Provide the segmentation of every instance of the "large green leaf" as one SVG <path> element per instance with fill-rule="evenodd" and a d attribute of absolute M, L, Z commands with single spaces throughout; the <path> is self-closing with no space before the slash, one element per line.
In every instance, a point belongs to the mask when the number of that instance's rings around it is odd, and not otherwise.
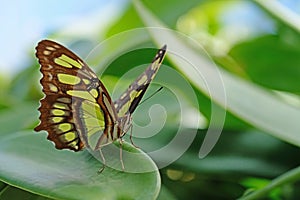
<path fill-rule="evenodd" d="M 136 167 L 147 166 L 148 172 L 142 173 L 128 173 L 116 170 L 106 167 L 101 174 L 96 174 L 102 164 L 86 151 L 75 153 L 68 150 L 56 150 L 51 142 L 47 141 L 45 134 L 38 134 L 31 131 L 23 131 L 1 135 L 0 146 L 0 179 L 4 182 L 22 189 L 51 198 L 64 199 L 139 199 L 155 199 L 159 193 L 160 185 L 160 177 L 155 165 L 147 155 L 125 143 L 123 148 L 127 151 L 138 153 L 137 157 L 124 158 L 125 167 L 136 166 Z M 119 156 L 108 159 L 113 161 L 119 164 Z M 106 155 L 107 158 L 112 155 Z"/>

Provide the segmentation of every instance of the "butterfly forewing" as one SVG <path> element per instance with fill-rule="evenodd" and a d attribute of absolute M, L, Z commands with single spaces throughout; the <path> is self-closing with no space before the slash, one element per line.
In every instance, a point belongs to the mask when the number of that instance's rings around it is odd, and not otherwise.
<path fill-rule="evenodd" d="M 154 78 L 158 71 L 165 55 L 166 51 L 166 45 L 164 45 L 161 49 L 160 48 L 151 63 L 142 74 L 140 74 L 136 80 L 131 84 L 125 92 L 121 95 L 119 99 L 114 102 L 116 110 L 117 113 L 119 118 L 121 118 L 127 115 L 131 115 L 135 110 L 141 100 L 147 89 L 149 85 Z"/>
<path fill-rule="evenodd" d="M 114 130 L 113 134 L 109 134 L 112 128 L 108 126 L 114 126 L 114 123 L 117 119 L 116 112 L 114 108 L 110 97 L 107 91 L 94 72 L 77 56 L 66 48 L 59 44 L 48 40 L 42 40 L 36 48 L 36 55 L 41 66 L 41 71 L 43 75 L 41 82 L 45 96 L 41 101 L 41 105 L 39 109 L 40 113 L 40 123 L 35 129 L 36 131 L 45 130 L 48 132 L 48 139 L 53 141 L 58 149 L 62 149 L 66 148 L 76 151 L 82 150 L 83 146 L 88 146 L 92 148 L 98 148 L 118 136 L 118 129 Z M 91 141 L 97 141 L 96 143 Z"/>

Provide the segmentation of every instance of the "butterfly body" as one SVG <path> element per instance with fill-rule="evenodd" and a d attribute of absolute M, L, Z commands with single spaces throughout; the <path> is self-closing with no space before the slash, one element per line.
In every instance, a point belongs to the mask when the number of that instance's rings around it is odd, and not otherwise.
<path fill-rule="evenodd" d="M 72 52 L 63 46 L 55 42 L 48 40 L 43 40 L 36 46 L 36 55 L 40 63 L 43 76 L 40 82 L 43 87 L 43 91 L 46 96 L 41 100 L 40 113 L 40 124 L 34 129 L 37 131 L 46 130 L 48 133 L 48 139 L 54 142 L 57 149 L 69 149 L 75 151 L 79 151 L 85 147 L 96 150 L 118 139 L 123 137 L 131 126 L 132 121 L 131 116 L 134 111 L 141 100 L 147 88 L 157 73 L 166 51 L 166 46 L 160 49 L 150 65 L 128 88 L 119 99 L 113 102 L 108 92 L 103 84 L 85 62 Z"/>

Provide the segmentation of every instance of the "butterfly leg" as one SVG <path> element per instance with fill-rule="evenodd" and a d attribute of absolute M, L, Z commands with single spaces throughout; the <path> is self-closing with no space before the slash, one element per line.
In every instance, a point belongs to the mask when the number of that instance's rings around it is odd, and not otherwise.
<path fill-rule="evenodd" d="M 131 123 L 130 128 L 130 138 L 129 136 L 131 144 L 136 148 L 141 148 L 137 146 L 133 143 L 132 135 L 133 136 L 132 132 L 133 134 L 132 128 L 133 130 L 133 126 Z"/>
<path fill-rule="evenodd" d="M 103 164 L 101 168 L 99 169 L 97 173 L 99 174 L 102 173 L 106 166 L 106 161 L 102 151 L 101 148 L 99 150 L 100 154 Z"/>
<path fill-rule="evenodd" d="M 122 151 L 123 153 L 122 148 L 123 143 L 121 138 L 119 141 L 120 149 L 120 159 L 122 170 L 122 171 L 126 171 L 125 170 L 123 159 L 123 154 Z"/>

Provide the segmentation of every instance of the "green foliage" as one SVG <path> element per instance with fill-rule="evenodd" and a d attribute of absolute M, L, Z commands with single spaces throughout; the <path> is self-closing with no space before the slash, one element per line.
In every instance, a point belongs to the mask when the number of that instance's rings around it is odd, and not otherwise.
<path fill-rule="evenodd" d="M 165 199 L 296 199 L 299 195 L 299 167 L 300 143 L 299 130 L 300 108 L 299 89 L 300 64 L 298 60 L 300 54 L 299 43 L 299 32 L 290 15 L 282 15 L 280 7 L 272 1 L 257 0 L 245 3 L 262 14 L 259 19 L 273 23 L 273 32 L 261 32 L 236 40 L 240 34 L 239 29 L 234 29 L 235 35 L 227 38 L 225 33 L 233 28 L 221 20 L 225 13 L 232 8 L 240 5 L 242 1 L 178 1 L 154 1 L 134 1 L 127 6 L 118 20 L 114 22 L 104 34 L 108 38 L 118 35 L 117 39 L 108 39 L 102 47 L 88 56 L 87 61 L 100 76 L 114 98 L 138 75 L 140 70 L 118 82 L 124 73 L 138 65 L 150 62 L 156 50 L 151 48 L 155 43 L 159 47 L 167 43 L 169 50 L 164 64 L 177 71 L 192 84 L 192 90 L 196 96 L 196 104 L 179 82 L 172 82 L 173 75 L 159 71 L 156 81 L 160 84 L 169 83 L 163 90 L 139 106 L 133 117 L 138 126 L 146 126 L 153 119 L 161 117 L 159 110 L 149 111 L 150 107 L 157 103 L 164 106 L 167 113 L 164 126 L 158 134 L 148 138 L 134 138 L 135 143 L 141 150 L 135 148 L 125 142 L 125 150 L 137 152 L 139 157 L 124 159 L 125 167 L 149 168 L 151 172 L 137 173 L 127 173 L 107 167 L 101 174 L 96 174 L 102 164 L 86 151 L 76 153 L 66 150 L 57 150 L 51 142 L 46 139 L 46 133 L 36 133 L 32 130 L 38 122 L 38 101 L 42 96 L 39 81 L 41 74 L 32 50 L 32 64 L 13 77 L 0 76 L 0 182 L 0 199 Z M 213 105 L 220 114 L 217 119 L 221 121 L 225 117 L 221 136 L 212 150 L 206 157 L 199 159 L 199 150 L 208 128 L 197 129 L 186 122 L 182 131 L 187 137 L 197 132 L 190 147 L 174 162 L 158 170 L 151 158 L 144 153 L 164 147 L 176 136 L 181 111 L 180 106 L 186 109 L 198 109 L 209 124 L 214 116 Z M 217 87 L 217 77 L 210 75 L 210 69 L 217 67 L 225 88 L 226 102 L 214 95 L 198 80 L 194 78 L 195 70 L 188 64 L 180 61 L 176 53 L 191 63 L 206 63 L 196 66 L 206 79 Z M 68 46 L 84 58 L 85 52 L 81 53 L 80 49 L 87 49 L 87 45 L 98 43 L 104 39 L 92 38 L 85 44 L 85 39 L 79 38 Z M 128 35 L 124 31 L 136 28 L 157 26 L 181 31 L 189 37 L 183 37 L 173 32 L 166 34 L 163 30 L 158 33 L 152 30 L 137 30 Z M 190 38 L 204 46 L 209 55 L 218 66 L 213 66 L 202 53 L 202 49 L 190 42 Z M 112 163 L 119 164 L 119 155 L 104 155 Z M 169 88 L 174 88 L 183 100 L 179 107 L 175 96 Z M 153 83 L 145 96 L 150 96 L 160 86 Z M 156 162 L 160 163 L 169 159 L 169 154 L 162 154 Z M 134 128 L 133 135 L 151 134 L 152 129 L 142 133 Z M 174 152 L 183 147 L 179 143 L 169 152 Z M 64 43 L 58 35 L 54 40 Z M 213 128 L 223 125 L 215 123 Z M 120 88 L 113 91 L 116 86 Z M 130 141 L 126 135 L 125 140 Z"/>
<path fill-rule="evenodd" d="M 286 41 L 279 36 L 273 36 L 269 35 L 252 40 L 243 43 L 236 46 L 231 50 L 230 55 L 236 58 L 236 60 L 245 71 L 248 75 L 251 80 L 256 83 L 263 86 L 271 89 L 276 90 L 291 92 L 299 94 L 300 90 L 300 86 L 298 84 L 294 84 L 299 80 L 300 74 L 300 70 L 298 66 L 300 65 L 299 57 L 300 55 L 300 50 L 299 45 L 291 44 L 290 41 Z M 270 69 L 272 70 L 272 74 L 270 74 Z"/>

